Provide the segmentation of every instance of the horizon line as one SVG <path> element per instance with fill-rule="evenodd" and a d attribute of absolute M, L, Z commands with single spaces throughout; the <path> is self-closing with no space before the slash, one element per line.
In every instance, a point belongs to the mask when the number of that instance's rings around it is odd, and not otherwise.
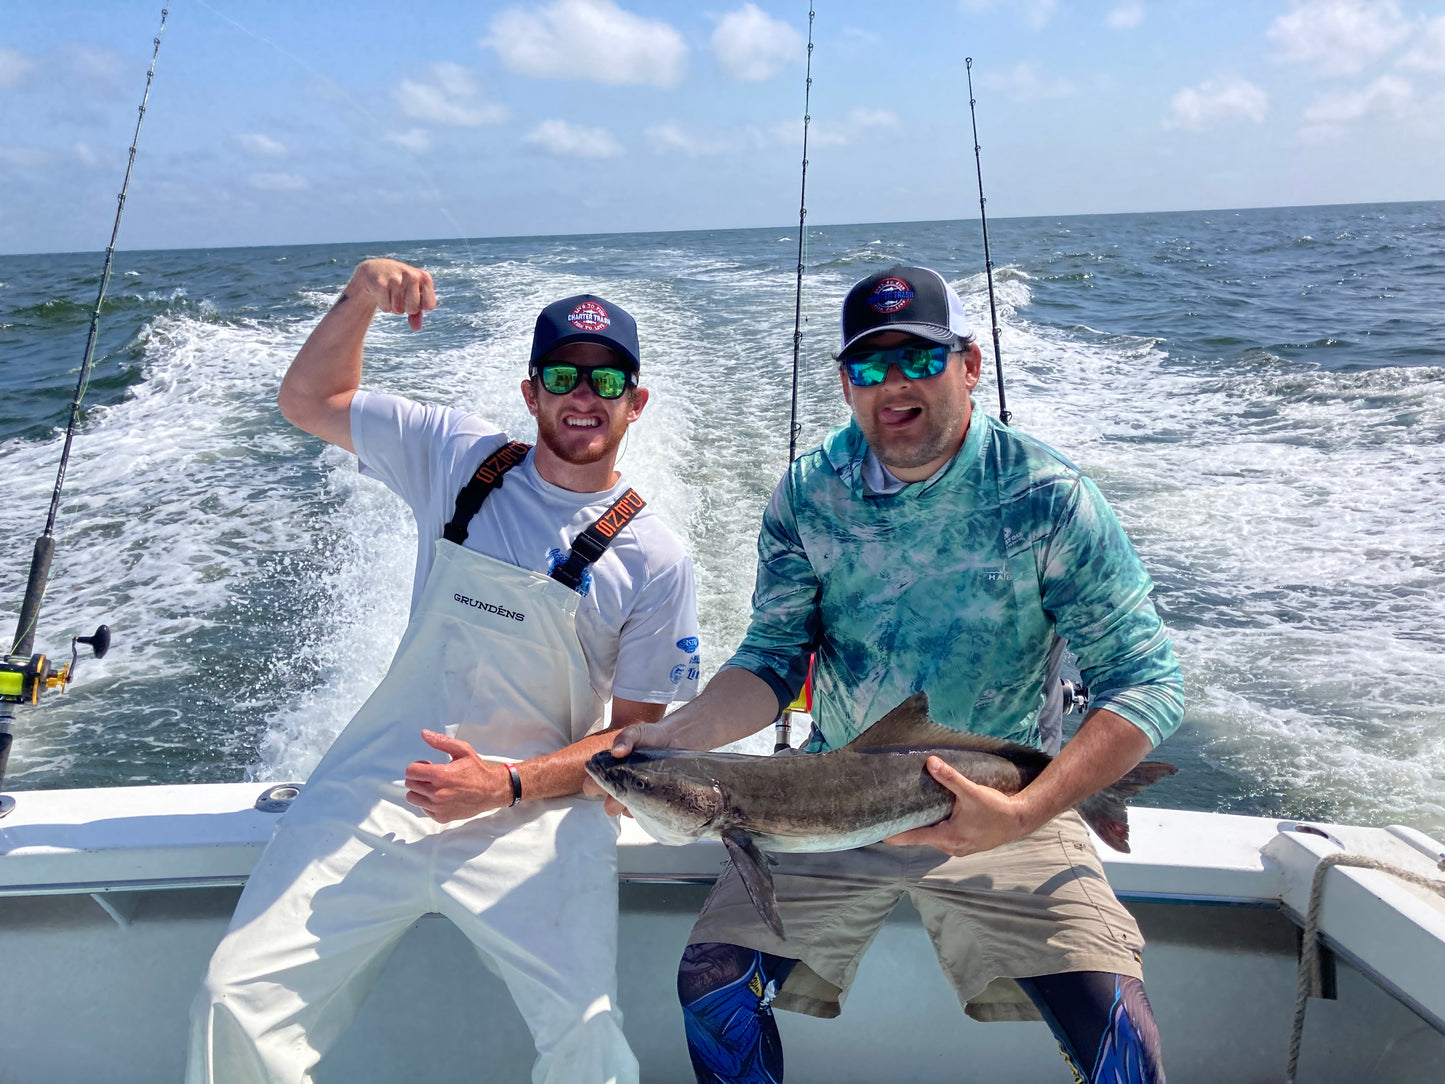
<path fill-rule="evenodd" d="M 159 248 L 147 247 L 116 247 L 116 253 L 152 253 L 311 247 L 332 247 L 370 245 L 414 245 L 461 242 L 544 240 L 567 238 L 742 232 L 778 229 L 793 230 L 797 223 L 775 225 L 766 224 L 750 226 L 696 227 L 649 230 L 613 230 L 585 233 L 531 233 L 471 235 L 448 237 L 279 242 L 261 245 L 231 244 L 207 244 Z M 1162 215 L 1239 213 L 1258 211 L 1342 207 L 1361 207 L 1445 203 L 1445 199 L 1407 199 L 1341 203 L 1297 204 L 1270 204 L 1246 207 L 1192 208 L 1160 210 L 1041 214 L 998 216 L 995 222 L 1047 219 L 1070 219 Z M 878 226 L 906 226 L 979 221 L 978 215 L 958 218 L 889 220 L 862 222 L 809 223 L 808 229 Z M 24 252 L 0 252 L 0 259 L 43 256 L 92 255 L 103 253 L 105 248 L 73 250 L 44 250 Z"/>

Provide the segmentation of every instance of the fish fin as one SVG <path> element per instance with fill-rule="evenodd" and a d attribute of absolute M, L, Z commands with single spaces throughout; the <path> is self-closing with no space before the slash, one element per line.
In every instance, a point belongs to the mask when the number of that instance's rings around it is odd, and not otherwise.
<path fill-rule="evenodd" d="M 918 692 L 909 697 L 871 725 L 843 748 L 856 752 L 869 749 L 902 747 L 906 748 L 939 747 L 963 749 L 1009 756 L 1015 753 L 1037 758 L 1038 752 L 1005 740 L 946 727 L 932 720 L 929 714 L 929 701 L 926 692 Z"/>
<path fill-rule="evenodd" d="M 1099 837 L 1113 849 L 1126 853 L 1130 852 L 1128 818 L 1126 804 L 1131 798 L 1164 777 L 1175 774 L 1176 766 L 1162 762 L 1142 762 L 1112 785 L 1082 800 L 1077 806 L 1078 812 Z"/>
<path fill-rule="evenodd" d="M 760 916 L 779 938 L 785 939 L 782 922 L 777 910 L 775 892 L 767 859 L 759 849 L 751 836 L 744 832 L 733 830 L 722 835 L 722 840 L 748 894 Z"/>

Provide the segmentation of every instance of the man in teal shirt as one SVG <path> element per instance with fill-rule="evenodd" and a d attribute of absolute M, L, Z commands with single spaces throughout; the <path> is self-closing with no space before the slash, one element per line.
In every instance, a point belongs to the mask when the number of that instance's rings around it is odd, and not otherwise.
<path fill-rule="evenodd" d="M 856 283 L 843 304 L 840 381 L 854 418 L 792 464 L 763 517 L 752 623 L 741 647 L 700 697 L 660 722 L 628 728 L 612 748 L 618 756 L 635 747 L 717 748 L 766 726 L 796 696 L 814 654 L 815 724 L 806 753 L 841 747 L 914 692 L 926 692 L 937 723 L 1057 752 L 1058 714 L 1048 708 L 1066 643 L 1091 691 L 1090 710 L 1077 734 L 1039 777 L 1015 796 L 976 785 L 933 757 L 928 770 L 956 796 L 949 819 L 857 851 L 787 855 L 773 873 L 786 942 L 761 923 L 731 869 L 708 899 L 682 962 L 678 980 L 694 1067 L 701 1082 L 782 1080 L 782 1055 L 770 1005 L 820 1016 L 838 1015 L 862 953 L 901 894 L 908 893 L 928 928 L 945 971 L 971 1015 L 987 1015 L 969 1003 L 999 979 L 1015 980 L 1050 1025 L 1080 1079 L 1162 1082 L 1158 1035 L 1143 989 L 1138 926 L 1110 891 L 1074 803 L 1119 779 L 1179 725 L 1183 684 L 1170 642 L 1148 595 L 1153 584 L 1096 485 L 1057 452 L 973 408 L 981 360 L 958 296 L 934 270 L 895 266 Z"/>

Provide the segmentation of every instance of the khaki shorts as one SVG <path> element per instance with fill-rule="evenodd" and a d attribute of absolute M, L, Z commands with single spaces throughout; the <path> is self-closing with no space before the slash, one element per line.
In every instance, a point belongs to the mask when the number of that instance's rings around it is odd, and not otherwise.
<path fill-rule="evenodd" d="M 734 943 L 798 961 L 773 1003 L 778 1008 L 824 1017 L 838 1016 L 862 955 L 904 892 L 919 911 L 945 972 L 969 1015 L 982 1019 L 1036 1019 L 1024 994 L 1011 979 L 1076 971 L 1101 971 L 1143 978 L 1138 955 L 1144 942 L 1133 918 L 1112 893 L 1084 824 L 1076 813 L 1064 813 L 1027 837 L 979 854 L 954 859 L 930 847 L 894 847 L 882 844 L 841 852 L 782 854 L 772 872 L 786 939 L 778 939 L 760 919 L 731 863 L 718 881 L 690 935 L 689 943 Z"/>

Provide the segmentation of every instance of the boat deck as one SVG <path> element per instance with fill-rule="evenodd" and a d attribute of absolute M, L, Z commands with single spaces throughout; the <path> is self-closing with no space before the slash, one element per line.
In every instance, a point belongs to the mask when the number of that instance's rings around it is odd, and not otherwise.
<path fill-rule="evenodd" d="M 24 792 L 0 828 L 0 1078 L 8 1084 L 179 1080 L 184 1054 L 187 1006 L 248 873 L 270 835 L 277 815 L 255 810 L 260 784 Z M 1349 850 L 1438 877 L 1441 845 L 1407 829 L 1365 829 L 1135 807 L 1131 812 L 1133 854 L 1104 851 L 1106 873 L 1149 939 L 1146 972 L 1172 1082 L 1281 1080 L 1293 1009 L 1299 930 L 1314 866 L 1325 855 Z M 1445 900 L 1373 869 L 1335 868 L 1326 877 L 1320 919 L 1334 998 L 1310 1000 L 1301 1081 L 1445 1080 Z M 963 1017 L 912 908 L 903 900 L 869 951 L 842 1018 L 832 1022 L 780 1013 L 791 1081 L 1065 1080 L 1068 1074 L 1041 1023 L 977 1023 Z M 532 1054 L 526 1031 L 504 991 L 449 922 L 427 915 L 404 938 L 356 1026 L 319 1066 L 318 1081 L 400 1080 L 413 1077 L 420 1058 L 434 1079 L 526 1079 Z M 698 907 L 725 857 L 715 843 L 663 848 L 627 821 L 622 838 L 620 999 L 646 1081 L 690 1080 L 673 987 L 674 966 Z"/>

